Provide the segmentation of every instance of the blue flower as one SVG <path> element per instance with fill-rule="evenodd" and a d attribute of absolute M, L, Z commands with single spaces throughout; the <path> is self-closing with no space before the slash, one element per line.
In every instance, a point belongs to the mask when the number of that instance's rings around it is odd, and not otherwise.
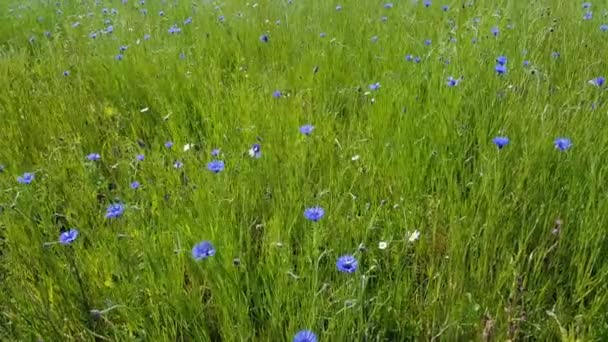
<path fill-rule="evenodd" d="M 148 40 L 152 37 L 151 36 L 150 34 L 145 34 L 143 38 L 145 39 L 143 40 Z"/>
<path fill-rule="evenodd" d="M 120 203 L 115 203 L 108 206 L 105 217 L 109 219 L 112 219 L 117 218 L 123 215 L 125 208 L 124 204 Z"/>
<path fill-rule="evenodd" d="M 591 7 L 592 4 L 590 2 L 586 2 L 582 4 L 583 9 L 587 9 Z"/>
<path fill-rule="evenodd" d="M 413 55 L 409 54 L 407 55 L 406 55 L 405 59 L 408 61 L 413 61 L 414 58 Z"/>
<path fill-rule="evenodd" d="M 552 52 L 552 57 L 555 58 L 559 58 L 561 54 L 559 52 L 555 51 L 556 52 Z"/>
<path fill-rule="evenodd" d="M 95 39 L 97 38 L 97 32 L 93 32 L 90 34 L 89 35 L 90 38 Z"/>
<path fill-rule="evenodd" d="M 202 260 L 215 255 L 216 251 L 215 247 L 208 241 L 202 241 L 194 246 L 192 250 L 192 255 L 195 260 L 198 261 Z"/>
<path fill-rule="evenodd" d="M 0 164 L 0 173 L 3 173 L 5 170 L 6 166 L 4 164 Z"/>
<path fill-rule="evenodd" d="M 73 27 L 71 28 L 75 28 L 79 26 L 80 26 L 80 22 L 74 22 L 71 26 Z"/>
<path fill-rule="evenodd" d="M 145 157 L 143 154 L 138 154 L 136 157 L 137 160 L 140 161 L 144 161 Z"/>
<path fill-rule="evenodd" d="M 379 82 L 375 82 L 377 83 L 370 84 L 369 87 L 370 90 L 375 91 L 381 88 L 381 86 Z"/>
<path fill-rule="evenodd" d="M 168 32 L 170 34 L 182 33 L 181 32 L 181 28 L 178 27 L 177 24 L 172 25 L 169 29 Z"/>
<path fill-rule="evenodd" d="M 119 61 L 121 61 L 123 59 L 123 55 L 121 54 L 117 54 L 119 55 L 116 55 L 115 59 Z"/>
<path fill-rule="evenodd" d="M 168 141 L 163 145 L 167 148 L 172 148 L 174 144 L 172 141 Z"/>
<path fill-rule="evenodd" d="M 143 8 L 145 9 L 141 9 L 140 11 L 143 15 L 147 15 L 148 12 L 147 9 Z"/>
<path fill-rule="evenodd" d="M 318 222 L 321 218 L 323 218 L 325 214 L 325 210 L 323 208 L 316 206 L 318 207 L 313 207 L 305 209 L 304 214 L 305 218 L 309 220 L 314 222 Z"/>
<path fill-rule="evenodd" d="M 294 337 L 292 341 L 293 342 L 318 342 L 318 338 L 316 334 L 313 332 L 309 330 L 302 330 L 298 332 L 297 332 Z"/>
<path fill-rule="evenodd" d="M 187 25 L 192 23 L 192 17 L 188 17 L 188 18 L 184 20 L 184 25 Z"/>
<path fill-rule="evenodd" d="M 509 144 L 510 140 L 508 137 L 504 136 L 498 136 L 492 139 L 493 143 L 499 148 L 497 149 L 501 149 L 504 147 Z"/>
<path fill-rule="evenodd" d="M 261 148 L 260 144 L 256 143 L 255 145 L 254 143 L 248 152 L 251 157 L 257 159 L 261 157 Z"/>
<path fill-rule="evenodd" d="M 523 62 L 523 66 L 526 67 L 527 67 L 531 64 L 530 63 L 528 60 L 524 60 Z"/>
<path fill-rule="evenodd" d="M 598 77 L 593 79 L 589 81 L 588 82 L 588 83 L 597 87 L 602 87 L 605 83 L 605 78 L 601 76 Z"/>
<path fill-rule="evenodd" d="M 224 170 L 224 162 L 219 160 L 213 160 L 207 164 L 207 168 L 211 171 L 215 173 L 218 173 Z"/>
<path fill-rule="evenodd" d="M 600 25 L 600 31 L 604 32 L 608 32 L 608 24 L 604 24 Z"/>
<path fill-rule="evenodd" d="M 160 10 L 162 11 L 159 11 L 158 15 L 159 13 L 159 16 L 162 16 L 160 17 L 164 16 L 165 12 L 164 14 L 164 11 Z"/>
<path fill-rule="evenodd" d="M 104 31 L 105 33 L 109 33 L 107 34 L 113 33 L 114 29 L 113 31 L 113 27 L 114 26 L 110 25 L 109 26 L 108 25 Z"/>
<path fill-rule="evenodd" d="M 35 175 L 32 173 L 27 172 L 22 175 L 23 176 L 18 176 L 17 179 L 18 182 L 22 184 L 29 184 L 35 179 Z"/>
<path fill-rule="evenodd" d="M 272 95 L 274 98 L 278 98 L 282 97 L 282 92 L 279 90 L 275 90 Z"/>
<path fill-rule="evenodd" d="M 339 271 L 345 273 L 352 273 L 356 271 L 358 266 L 358 262 L 356 258 L 352 255 L 343 255 L 337 259 L 336 266 Z"/>
<path fill-rule="evenodd" d="M 491 32 L 494 36 L 498 36 L 500 32 L 498 27 L 492 27 Z"/>
<path fill-rule="evenodd" d="M 120 46 L 119 51 L 123 52 L 127 50 L 128 48 L 129 47 L 125 45 L 121 45 L 123 46 Z"/>
<path fill-rule="evenodd" d="M 217 149 L 213 149 L 211 152 L 211 154 L 214 158 L 215 157 L 219 156 L 221 152 L 220 149 L 216 148 Z"/>
<path fill-rule="evenodd" d="M 507 68 L 506 65 L 497 64 L 495 67 L 495 71 L 500 75 L 505 74 L 507 72 Z"/>
<path fill-rule="evenodd" d="M 559 138 L 557 138 L 554 142 L 554 146 L 561 151 L 565 151 L 569 149 L 572 145 L 571 140 L 567 138 L 561 137 Z"/>
<path fill-rule="evenodd" d="M 269 36 L 265 34 L 264 34 L 259 37 L 259 40 L 264 43 L 268 43 L 269 41 Z"/>
<path fill-rule="evenodd" d="M 136 181 L 133 181 L 130 185 L 131 189 L 135 189 L 134 190 L 139 188 L 140 186 L 140 182 Z"/>
<path fill-rule="evenodd" d="M 442 5 L 442 9 L 445 13 L 446 12 L 449 10 L 449 6 L 448 5 L 444 5 L 443 7 Z"/>
<path fill-rule="evenodd" d="M 184 60 L 186 57 L 184 53 L 182 51 L 179 55 L 179 58 L 182 60 Z"/>
<path fill-rule="evenodd" d="M 174 162 L 173 167 L 177 169 L 181 169 L 183 167 L 183 163 L 180 161 L 178 160 Z"/>
<path fill-rule="evenodd" d="M 393 8 L 394 7 L 393 3 L 385 3 L 384 6 L 384 8 L 389 9 Z"/>
<path fill-rule="evenodd" d="M 300 132 L 305 135 L 311 135 L 312 131 L 314 130 L 314 126 L 310 124 L 307 124 L 300 127 Z"/>
<path fill-rule="evenodd" d="M 500 65 L 506 65 L 508 60 L 507 57 L 503 56 L 499 56 L 498 58 L 497 56 L 496 62 Z"/>
<path fill-rule="evenodd" d="M 432 42 L 430 39 L 426 39 L 424 42 L 424 45 L 429 46 L 433 43 Z"/>
<path fill-rule="evenodd" d="M 371 38 L 371 42 L 374 43 L 376 43 L 378 40 L 379 39 L 378 36 L 372 36 Z"/>
<path fill-rule="evenodd" d="M 583 17 L 583 20 L 588 20 L 592 19 L 593 15 L 594 14 L 590 11 L 589 11 L 585 13 Z"/>
<path fill-rule="evenodd" d="M 99 153 L 89 153 L 86 158 L 90 161 L 98 161 L 102 158 L 101 157 Z"/>
<path fill-rule="evenodd" d="M 64 245 L 68 245 L 72 243 L 78 236 L 80 232 L 76 229 L 73 228 L 69 230 L 62 232 L 59 236 L 59 242 Z"/>
<path fill-rule="evenodd" d="M 425 0 L 424 2 L 424 6 L 428 8 L 429 7 L 430 7 L 432 3 L 431 0 Z"/>
<path fill-rule="evenodd" d="M 451 76 L 449 76 L 447 82 L 447 86 L 449 87 L 453 87 L 458 85 L 461 80 L 462 79 L 456 79 Z"/>
<path fill-rule="evenodd" d="M 63 76 L 66 77 L 68 77 L 70 75 L 70 71 L 68 70 L 67 70 L 63 72 Z"/>
<path fill-rule="evenodd" d="M 414 63 L 419 63 L 421 62 L 421 58 L 417 56 L 414 58 Z"/>
<path fill-rule="evenodd" d="M 326 37 L 326 33 L 322 32 L 318 35 L 322 38 Z"/>

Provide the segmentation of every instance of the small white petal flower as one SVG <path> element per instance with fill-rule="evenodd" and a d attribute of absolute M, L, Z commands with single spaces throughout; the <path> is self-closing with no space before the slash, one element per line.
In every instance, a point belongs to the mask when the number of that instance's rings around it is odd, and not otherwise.
<path fill-rule="evenodd" d="M 385 250 L 387 248 L 388 244 L 386 241 L 380 241 L 378 245 L 378 248 L 381 250 Z"/>
<path fill-rule="evenodd" d="M 360 159 L 360 156 L 358 155 L 354 155 L 351 159 L 352 161 L 356 161 Z"/>
<path fill-rule="evenodd" d="M 409 242 L 414 242 L 418 240 L 420 236 L 420 232 L 417 230 L 415 230 L 409 237 Z"/>
<path fill-rule="evenodd" d="M 184 152 L 190 150 L 193 146 L 194 148 L 194 144 L 189 143 L 189 144 L 184 145 L 183 150 Z"/>

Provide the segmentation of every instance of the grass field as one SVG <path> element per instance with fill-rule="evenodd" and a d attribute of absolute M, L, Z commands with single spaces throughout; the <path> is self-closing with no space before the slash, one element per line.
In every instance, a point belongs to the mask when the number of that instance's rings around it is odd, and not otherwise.
<path fill-rule="evenodd" d="M 0 338 L 6 341 L 602 341 L 608 341 L 608 115 L 604 77 L 608 62 L 608 4 L 573 1 L 394 1 L 237 1 L 179 0 L 7 1 L 0 3 Z"/>

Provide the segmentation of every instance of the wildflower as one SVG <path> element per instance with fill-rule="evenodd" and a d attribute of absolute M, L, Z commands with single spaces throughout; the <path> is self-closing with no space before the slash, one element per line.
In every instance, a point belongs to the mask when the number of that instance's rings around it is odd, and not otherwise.
<path fill-rule="evenodd" d="M 312 131 L 314 130 L 314 126 L 310 124 L 307 124 L 300 127 L 300 132 L 303 134 L 308 136 L 311 135 Z"/>
<path fill-rule="evenodd" d="M 282 94 L 280 90 L 275 90 L 272 95 L 274 98 L 278 98 L 282 97 Z"/>
<path fill-rule="evenodd" d="M 140 186 L 140 182 L 136 181 L 133 181 L 130 185 L 131 189 L 135 189 L 134 190 L 139 188 Z"/>
<path fill-rule="evenodd" d="M 432 43 L 431 39 L 427 39 L 424 41 L 424 45 L 429 46 L 432 44 Z"/>
<path fill-rule="evenodd" d="M 318 338 L 316 334 L 313 332 L 309 330 L 302 330 L 298 332 L 297 332 L 292 341 L 293 342 L 318 342 Z"/>
<path fill-rule="evenodd" d="M 381 250 L 385 250 L 387 248 L 388 244 L 386 241 L 380 241 L 378 245 L 378 248 Z"/>
<path fill-rule="evenodd" d="M 379 39 L 378 36 L 372 36 L 371 38 L 371 42 L 374 43 L 376 43 L 378 40 Z"/>
<path fill-rule="evenodd" d="M 96 39 L 97 37 L 97 33 L 95 32 L 91 32 L 93 33 L 89 34 L 89 37 L 93 39 Z"/>
<path fill-rule="evenodd" d="M 323 218 L 325 214 L 325 210 L 323 208 L 316 206 L 318 207 L 313 207 L 305 209 L 304 214 L 305 218 L 309 220 L 314 222 L 318 222 L 321 218 Z"/>
<path fill-rule="evenodd" d="M 341 5 L 337 5 L 335 8 L 336 11 L 341 11 L 342 10 L 342 6 Z"/>
<path fill-rule="evenodd" d="M 216 251 L 215 247 L 208 241 L 202 241 L 194 246 L 192 250 L 192 255 L 195 260 L 198 261 L 202 260 L 215 255 Z"/>
<path fill-rule="evenodd" d="M 183 25 L 187 25 L 192 23 L 192 17 L 187 17 L 189 18 L 185 19 L 183 23 L 185 24 Z"/>
<path fill-rule="evenodd" d="M 384 22 L 388 21 L 388 17 L 386 16 L 382 16 L 381 19 L 382 22 Z"/>
<path fill-rule="evenodd" d="M 64 245 L 68 245 L 72 243 L 78 236 L 79 232 L 77 229 L 72 228 L 70 230 L 62 232 L 59 236 L 59 242 Z"/>
<path fill-rule="evenodd" d="M 145 157 L 143 154 L 139 154 L 136 156 L 136 160 L 139 161 L 144 161 Z"/>
<path fill-rule="evenodd" d="M 497 149 L 501 149 L 504 147 L 509 144 L 510 140 L 508 137 L 504 136 L 498 136 L 492 139 L 493 143 L 499 148 Z"/>
<path fill-rule="evenodd" d="M 213 160 L 207 164 L 207 168 L 214 173 L 218 173 L 224 170 L 224 162 L 219 160 Z"/>
<path fill-rule="evenodd" d="M 605 78 L 601 76 L 598 77 L 593 79 L 589 81 L 588 82 L 588 83 L 597 87 L 601 87 L 603 86 L 605 82 Z"/>
<path fill-rule="evenodd" d="M 103 31 L 108 34 L 113 33 L 114 30 L 112 25 L 108 25 L 110 26 L 107 26 L 105 30 Z"/>
<path fill-rule="evenodd" d="M 179 58 L 182 60 L 184 60 L 186 57 L 184 53 L 182 51 L 179 55 Z"/>
<path fill-rule="evenodd" d="M 5 170 L 6 166 L 4 164 L 0 164 L 0 173 L 3 173 Z"/>
<path fill-rule="evenodd" d="M 418 240 L 420 236 L 420 232 L 417 230 L 415 230 L 415 231 L 411 233 L 408 239 L 408 240 L 410 243 L 414 242 Z"/>
<path fill-rule="evenodd" d="M 496 62 L 500 65 L 504 65 L 502 66 L 506 65 L 508 60 L 507 57 L 503 56 L 499 56 L 498 58 L 497 56 Z"/>
<path fill-rule="evenodd" d="M 218 21 L 223 22 L 225 21 L 225 17 L 224 15 L 220 15 L 218 18 Z"/>
<path fill-rule="evenodd" d="M 585 13 L 583 17 L 583 20 L 588 20 L 592 19 L 593 15 L 591 11 L 589 11 Z"/>
<path fill-rule="evenodd" d="M 221 152 L 220 149 L 216 149 L 218 148 L 214 149 L 211 151 L 211 155 L 214 157 L 215 157 L 219 156 Z"/>
<path fill-rule="evenodd" d="M 375 82 L 377 83 L 370 84 L 369 87 L 370 90 L 374 91 L 378 90 L 381 86 L 379 82 Z"/>
<path fill-rule="evenodd" d="M 413 55 L 409 54 L 407 55 L 406 55 L 405 59 L 408 61 L 413 61 L 414 58 Z"/>
<path fill-rule="evenodd" d="M 123 215 L 125 208 L 124 204 L 120 203 L 114 203 L 107 207 L 105 218 L 112 219 L 117 218 Z"/>
<path fill-rule="evenodd" d="M 18 182 L 22 184 L 30 184 L 35 178 L 35 174 L 27 172 L 22 175 L 23 176 L 18 176 L 17 179 Z"/>
<path fill-rule="evenodd" d="M 569 138 L 561 137 L 559 138 L 557 138 L 554 142 L 555 147 L 561 151 L 565 151 L 569 149 L 572 145 L 571 141 Z"/>
<path fill-rule="evenodd" d="M 269 36 L 265 34 L 264 34 L 259 37 L 259 40 L 264 43 L 268 43 L 269 41 Z"/>
<path fill-rule="evenodd" d="M 170 34 L 182 33 L 181 32 L 181 28 L 178 27 L 177 24 L 172 25 L 169 29 L 168 32 Z"/>
<path fill-rule="evenodd" d="M 143 8 L 145 9 L 141 9 L 140 11 L 142 15 L 147 15 L 148 12 L 147 9 Z"/>
<path fill-rule="evenodd" d="M 500 32 L 498 27 L 492 27 L 491 32 L 495 37 L 498 36 Z"/>
<path fill-rule="evenodd" d="M 256 144 L 253 144 L 251 148 L 249 149 L 248 153 L 250 157 L 255 158 L 257 159 L 261 157 L 261 148 L 260 144 Z"/>
<path fill-rule="evenodd" d="M 339 271 L 345 273 L 352 273 L 356 271 L 358 266 L 358 262 L 356 258 L 352 255 L 343 255 L 337 259 L 336 266 Z"/>
<path fill-rule="evenodd" d="M 99 153 L 91 153 L 87 155 L 87 159 L 90 161 L 98 161 L 102 158 L 101 157 Z"/>
<path fill-rule="evenodd" d="M 583 9 L 589 9 L 591 7 L 591 3 L 590 2 L 586 2 L 582 4 Z"/>
<path fill-rule="evenodd" d="M 443 7 L 442 5 L 442 9 L 445 13 L 446 12 L 449 10 L 449 6 L 448 5 L 444 5 Z"/>
<path fill-rule="evenodd" d="M 71 26 L 73 27 L 71 28 L 75 28 L 79 26 L 80 26 L 80 22 L 74 22 Z"/>
<path fill-rule="evenodd" d="M 111 11 L 112 14 L 114 15 L 118 14 L 118 11 L 116 9 L 112 8 Z"/>
<path fill-rule="evenodd" d="M 608 32 L 608 24 L 604 24 L 600 25 L 600 31 L 604 32 Z"/>
<path fill-rule="evenodd" d="M 461 79 L 456 79 L 451 76 L 449 76 L 447 82 L 447 86 L 449 87 L 453 87 L 458 85 Z"/>
<path fill-rule="evenodd" d="M 173 147 L 174 143 L 171 141 L 167 141 L 164 145 L 165 147 L 169 149 Z"/>
<path fill-rule="evenodd" d="M 552 52 L 552 57 L 555 58 L 559 58 L 561 54 L 559 52 L 555 51 L 556 52 Z"/>
<path fill-rule="evenodd" d="M 115 59 L 119 61 L 122 61 L 123 57 L 123 55 L 121 54 L 117 54 L 119 55 L 116 55 Z"/>
<path fill-rule="evenodd" d="M 143 38 L 145 39 L 143 40 L 148 40 L 152 37 L 151 36 L 150 34 L 145 34 Z"/>
<path fill-rule="evenodd" d="M 431 0 L 425 0 L 423 4 L 424 4 L 424 6 L 428 8 L 429 7 L 430 7 L 432 3 Z"/>
<path fill-rule="evenodd" d="M 526 67 L 527 67 L 531 64 L 530 63 L 528 60 L 524 60 L 523 62 L 523 66 Z"/>
<path fill-rule="evenodd" d="M 70 71 L 68 70 L 67 70 L 63 72 L 63 76 L 66 77 L 68 77 L 70 75 Z"/>
<path fill-rule="evenodd" d="M 119 51 L 123 52 L 127 50 L 128 48 L 129 47 L 125 45 L 121 45 L 123 46 L 120 46 Z"/>
<path fill-rule="evenodd" d="M 158 15 L 159 13 L 159 16 L 163 17 L 165 13 L 163 12 L 165 11 L 160 10 L 162 11 L 159 11 Z"/>
<path fill-rule="evenodd" d="M 421 62 L 421 58 L 417 56 L 417 57 L 414 58 L 414 63 L 420 63 Z"/>
<path fill-rule="evenodd" d="M 173 165 L 175 169 L 181 169 L 183 167 L 183 163 L 181 161 L 177 160 L 178 161 L 175 161 Z"/>
<path fill-rule="evenodd" d="M 495 67 L 495 71 L 500 75 L 505 74 L 507 72 L 507 68 L 506 65 L 497 64 Z"/>

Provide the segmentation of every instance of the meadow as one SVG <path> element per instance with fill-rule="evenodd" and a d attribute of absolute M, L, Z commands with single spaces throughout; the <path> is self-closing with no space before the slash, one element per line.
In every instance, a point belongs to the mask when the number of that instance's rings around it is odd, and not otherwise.
<path fill-rule="evenodd" d="M 225 0 L 81 0 L 77 1 L 7 0 L 0 3 L 0 341 L 608 341 L 608 110 L 605 79 L 608 57 L 608 4 L 553 0 L 439 1 L 383 1 Z"/>

